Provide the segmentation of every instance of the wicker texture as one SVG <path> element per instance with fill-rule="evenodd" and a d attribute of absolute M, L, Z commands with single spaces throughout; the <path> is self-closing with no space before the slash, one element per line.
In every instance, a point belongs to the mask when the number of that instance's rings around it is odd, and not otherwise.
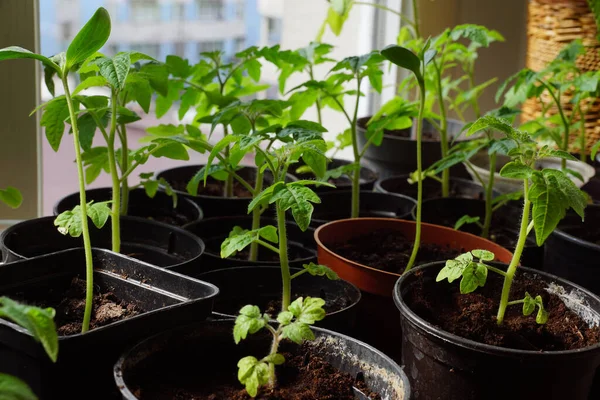
<path fill-rule="evenodd" d="M 540 71 L 555 58 L 562 48 L 575 39 L 580 39 L 587 48 L 586 54 L 577 59 L 577 66 L 584 71 L 596 70 L 600 69 L 600 56 L 598 52 L 600 45 L 596 39 L 597 30 L 594 18 L 586 0 L 530 0 L 529 5 L 527 67 L 535 71 Z M 586 153 L 600 138 L 600 101 L 594 100 L 582 104 L 583 109 L 588 111 L 586 115 Z M 522 111 L 522 122 L 541 117 L 541 105 L 537 99 L 530 99 L 525 102 Z M 574 151 L 579 153 L 579 130 L 572 129 L 570 137 L 570 144 L 574 146 Z M 566 114 L 570 115 L 572 111 L 572 106 L 569 102 L 571 97 L 568 92 L 560 99 Z M 542 98 L 543 102 L 547 104 L 551 102 L 550 96 L 546 94 L 547 98 Z M 550 115 L 557 113 L 556 106 L 549 110 Z"/>

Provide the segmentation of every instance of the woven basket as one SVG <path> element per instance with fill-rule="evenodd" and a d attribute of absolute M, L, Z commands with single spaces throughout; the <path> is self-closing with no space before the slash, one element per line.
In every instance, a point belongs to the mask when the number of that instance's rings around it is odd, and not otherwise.
<path fill-rule="evenodd" d="M 587 52 L 576 61 L 578 66 L 582 71 L 596 70 L 600 69 L 600 56 L 598 52 L 600 45 L 596 39 L 597 31 L 595 20 L 586 0 L 530 0 L 529 5 L 528 32 L 528 49 L 526 61 L 527 67 L 535 71 L 539 71 L 552 61 L 567 44 L 576 39 L 580 39 L 587 48 Z M 585 152 L 589 154 L 590 149 L 600 138 L 600 101 L 594 100 L 583 105 L 584 110 L 590 107 L 585 119 L 587 142 Z M 521 118 L 523 122 L 539 117 L 542 109 L 537 99 L 529 99 L 524 104 Z M 570 137 L 570 147 L 573 152 L 579 152 L 578 130 L 572 130 Z M 567 93 L 560 99 L 566 114 L 570 115 L 572 110 L 569 93 Z M 551 115 L 558 111 L 553 107 L 547 112 Z M 548 97 L 542 101 L 547 104 L 552 100 Z"/>

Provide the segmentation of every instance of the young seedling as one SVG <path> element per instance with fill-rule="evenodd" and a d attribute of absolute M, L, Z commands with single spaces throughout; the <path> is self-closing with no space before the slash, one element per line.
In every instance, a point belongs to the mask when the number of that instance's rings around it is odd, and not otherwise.
<path fill-rule="evenodd" d="M 506 272 L 490 266 L 483 262 L 493 260 L 494 254 L 480 250 L 461 255 L 454 260 L 449 260 L 438 276 L 437 281 L 447 279 L 451 281 L 461 278 L 461 293 L 468 293 L 485 284 L 488 269 L 505 277 L 497 317 L 497 323 L 502 325 L 507 306 L 522 303 L 525 316 L 531 314 L 534 308 L 538 306 L 537 322 L 544 323 L 547 319 L 541 300 L 537 295 L 534 299 L 528 295 L 523 299 L 510 301 L 509 297 L 512 283 L 521 258 L 527 236 L 533 228 L 538 246 L 542 245 L 571 207 L 583 220 L 586 197 L 569 178 L 564 171 L 552 169 L 537 170 L 534 165 L 537 160 L 550 156 L 566 159 L 575 159 L 566 151 L 550 149 L 547 145 L 537 150 L 534 140 L 529 134 L 513 128 L 509 121 L 491 116 L 485 116 L 476 121 L 468 130 L 468 136 L 483 130 L 491 129 L 501 132 L 505 138 L 514 142 L 514 146 L 509 152 L 511 159 L 500 171 L 500 176 L 521 179 L 523 183 L 523 211 L 520 223 L 519 234 L 513 257 Z M 473 257 L 478 258 L 480 261 L 473 261 Z"/>
<path fill-rule="evenodd" d="M 23 199 L 22 195 L 18 189 L 9 186 L 4 189 L 0 189 L 0 201 L 6 205 L 14 209 L 18 208 L 22 203 Z"/>
<path fill-rule="evenodd" d="M 11 321 L 28 331 L 33 337 L 35 341 L 39 342 L 52 362 L 56 362 L 58 355 L 58 337 L 54 321 L 55 310 L 51 308 L 44 309 L 19 303 L 6 297 L 0 297 L 0 317 Z M 37 400 L 37 396 L 32 391 L 25 382 L 11 375 L 0 373 L 0 398 L 8 400 Z"/>
<path fill-rule="evenodd" d="M 84 172 L 81 151 L 81 139 L 77 116 L 78 108 L 81 100 L 71 94 L 68 81 L 69 75 L 77 70 L 105 44 L 110 34 L 111 27 L 110 16 L 104 8 L 99 8 L 72 41 L 65 53 L 61 53 L 49 58 L 16 46 L 0 49 L 0 61 L 10 59 L 34 59 L 42 62 L 45 68 L 45 74 L 47 85 L 51 88 L 55 87 L 52 79 L 55 74 L 61 80 L 64 91 L 64 95 L 56 97 L 42 106 L 44 112 L 40 123 L 46 127 L 46 137 L 52 148 L 57 151 L 65 129 L 65 121 L 68 120 L 72 131 L 79 185 L 80 205 L 68 215 L 59 216 L 55 222 L 61 232 L 68 233 L 74 236 L 83 236 L 86 264 L 86 304 L 82 326 L 82 332 L 88 332 L 91 317 L 93 294 L 93 264 L 88 224 L 88 217 L 92 219 L 95 225 L 101 227 L 106 220 L 110 211 L 106 203 L 87 204 L 86 200 Z"/>
<path fill-rule="evenodd" d="M 426 83 L 424 79 L 425 70 L 427 66 L 435 56 L 436 51 L 429 48 L 429 39 L 425 44 L 421 51 L 417 54 L 406 48 L 395 45 L 388 46 L 380 52 L 386 59 L 402 68 L 413 73 L 418 83 L 420 96 L 419 109 L 417 120 L 417 175 L 419 178 L 417 184 L 418 188 L 415 238 L 411 255 L 405 271 L 411 270 L 415 262 L 420 245 L 421 233 L 422 207 L 423 196 L 422 173 L 422 124 L 424 115 L 426 98 Z"/>
<path fill-rule="evenodd" d="M 321 137 L 321 130 L 307 128 L 299 129 L 295 125 L 278 128 L 275 134 L 287 141 L 282 147 L 262 152 L 265 162 L 265 168 L 270 170 L 274 178 L 274 183 L 255 197 L 248 207 L 248 212 L 263 208 L 269 204 L 275 204 L 277 220 L 277 226 L 266 226 L 256 230 L 247 231 L 236 226 L 229 237 L 221 244 L 221 257 L 226 257 L 254 243 L 261 245 L 279 255 L 282 278 L 282 308 L 277 317 L 277 326 L 269 314 L 264 314 L 256 305 L 245 305 L 236 320 L 233 335 L 236 343 L 263 329 L 267 329 L 273 337 L 270 353 L 260 360 L 252 356 L 242 358 L 238 364 L 238 379 L 245 387 L 250 396 L 255 397 L 262 385 L 276 386 L 275 366 L 285 363 L 285 357 L 278 352 L 281 341 L 287 339 L 299 344 L 306 340 L 314 340 L 315 336 L 310 327 L 325 317 L 324 300 L 319 298 L 300 297 L 292 302 L 291 284 L 293 279 L 302 274 L 307 273 L 316 276 L 325 276 L 331 279 L 338 279 L 337 275 L 327 267 L 312 263 L 304 265 L 304 270 L 292 275 L 289 268 L 286 226 L 286 212 L 290 210 L 295 221 L 303 232 L 308 228 L 314 207 L 312 203 L 320 203 L 320 198 L 307 186 L 312 185 L 327 184 L 312 180 L 286 182 L 285 177 L 290 166 L 301 159 L 318 174 L 324 173 L 326 160 L 326 144 Z"/>
<path fill-rule="evenodd" d="M 323 100 L 333 101 L 337 110 L 342 112 L 350 127 L 344 133 L 340 140 L 347 143 L 351 143 L 354 159 L 352 163 L 341 168 L 338 172 L 352 175 L 351 218 L 358 218 L 360 208 L 360 162 L 369 146 L 374 143 L 381 144 L 381 137 L 374 135 L 367 138 L 367 143 L 359 149 L 357 134 L 358 113 L 360 98 L 365 95 L 361 91 L 364 79 L 368 79 L 373 89 L 380 93 L 382 89 L 382 76 L 381 63 L 383 59 L 379 53 L 375 51 L 364 55 L 345 58 L 339 62 L 331 69 L 328 79 L 323 81 L 309 80 L 291 90 L 292 92 L 303 88 L 303 93 L 311 94 Z M 346 110 L 343 97 L 348 95 L 354 97 L 354 108 L 350 111 Z M 345 90 L 345 82 L 355 82 L 355 90 Z"/>

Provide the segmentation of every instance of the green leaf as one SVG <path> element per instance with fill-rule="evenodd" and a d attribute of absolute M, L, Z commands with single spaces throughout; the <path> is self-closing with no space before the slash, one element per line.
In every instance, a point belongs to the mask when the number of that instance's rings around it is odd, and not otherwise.
<path fill-rule="evenodd" d="M 459 230 L 463 225 L 469 224 L 476 223 L 480 221 L 480 217 L 473 217 L 468 215 L 464 215 L 455 223 L 454 228 L 455 230 Z"/>
<path fill-rule="evenodd" d="M 181 57 L 174 55 L 168 55 L 166 58 L 166 64 L 170 73 L 174 76 L 181 78 L 186 78 L 190 75 L 191 71 L 191 67 L 189 64 L 188 60 L 182 59 Z"/>
<path fill-rule="evenodd" d="M 0 61 L 4 60 L 15 59 L 34 59 L 40 61 L 45 65 L 53 69 L 57 72 L 62 75 L 62 73 L 58 65 L 50 59 L 46 57 L 32 52 L 26 49 L 16 46 L 12 46 L 0 49 Z"/>
<path fill-rule="evenodd" d="M 259 206 L 263 206 L 270 203 L 273 193 L 282 189 L 280 188 L 286 184 L 282 182 L 277 182 L 272 185 L 264 190 L 256 196 L 254 198 L 250 203 L 248 207 L 248 213 L 252 212 L 255 208 Z"/>
<path fill-rule="evenodd" d="M 170 143 L 156 150 L 153 154 L 154 157 L 163 157 L 176 160 L 189 160 L 189 156 L 188 152 L 183 144 L 179 143 Z"/>
<path fill-rule="evenodd" d="M 495 257 L 495 254 L 487 250 L 478 249 L 476 250 L 472 250 L 471 253 L 472 253 L 474 257 L 478 258 L 483 261 L 493 261 Z"/>
<path fill-rule="evenodd" d="M 285 361 L 285 357 L 282 355 L 277 353 L 275 354 L 271 354 L 262 359 L 264 360 L 262 361 L 278 365 L 282 365 Z"/>
<path fill-rule="evenodd" d="M 156 136 L 164 137 L 168 137 L 183 134 L 185 131 L 185 125 L 161 124 L 160 125 L 152 127 L 147 128 L 146 131 L 150 134 Z"/>
<path fill-rule="evenodd" d="M 79 139 L 81 148 L 85 151 L 89 151 L 91 149 L 96 130 L 98 126 L 93 116 L 89 113 L 85 113 L 80 116 L 77 120 L 78 121 L 77 125 L 79 130 Z M 106 127 L 106 123 L 108 122 L 107 115 L 106 115 L 101 118 L 101 122 L 106 122 L 103 127 Z"/>
<path fill-rule="evenodd" d="M 514 128 L 508 120 L 489 115 L 487 115 L 480 118 L 470 126 L 467 132 L 467 137 L 483 130 L 495 130 L 504 133 L 507 137 L 520 143 L 533 143 L 534 141 L 528 133 L 520 131 Z"/>
<path fill-rule="evenodd" d="M 51 308 L 42 309 L 37 307 L 20 304 L 6 297 L 0 297 L 0 317 L 9 319 L 27 330 L 33 336 L 35 340 L 41 343 L 49 358 L 55 363 L 58 355 L 58 338 L 54 321 L 55 310 Z"/>
<path fill-rule="evenodd" d="M 536 304 L 534 298 L 527 292 L 525 293 L 525 297 L 523 300 L 523 315 L 528 316 L 532 314 L 535 310 Z"/>
<path fill-rule="evenodd" d="M 282 337 L 290 340 L 298 344 L 302 344 L 303 340 L 314 340 L 315 338 L 314 334 L 308 324 L 296 321 L 282 328 Z"/>
<path fill-rule="evenodd" d="M 38 400 L 37 396 L 33 393 L 26 383 L 15 377 L 6 374 L 0 373 L 0 400 Z"/>
<path fill-rule="evenodd" d="M 107 58 L 103 57 L 96 60 L 95 62 L 99 67 L 100 73 L 113 88 L 117 90 L 122 90 L 125 86 L 126 79 L 129 72 L 131 62 L 129 53 L 125 52 L 116 54 L 113 58 Z"/>
<path fill-rule="evenodd" d="M 247 335 L 256 333 L 263 328 L 266 324 L 265 318 L 261 315 L 260 310 L 257 306 L 247 305 L 240 310 L 240 313 L 236 319 L 233 332 L 235 343 L 238 344 L 241 340 L 246 339 Z"/>
<path fill-rule="evenodd" d="M 258 388 L 268 383 L 269 379 L 269 367 L 267 363 L 258 361 L 255 357 L 248 356 L 241 359 L 238 363 L 238 380 L 245 386 L 246 390 L 251 397 L 255 397 L 258 393 Z"/>
<path fill-rule="evenodd" d="M 45 127 L 45 135 L 52 149 L 56 152 L 58 151 L 65 129 L 65 121 L 69 116 L 69 111 L 67 102 L 64 96 L 61 96 L 53 99 L 47 103 L 40 121 L 41 126 Z"/>
<path fill-rule="evenodd" d="M 535 300 L 527 291 L 523 300 L 523 315 L 528 316 L 534 312 L 536 307 L 538 308 L 538 312 L 536 316 L 536 322 L 539 324 L 545 324 L 548 319 L 548 312 L 544 309 L 543 300 L 540 295 L 536 296 Z"/>
<path fill-rule="evenodd" d="M 307 270 L 310 275 L 315 276 L 325 276 L 331 280 L 338 280 L 339 278 L 338 274 L 330 268 L 324 265 L 318 264 L 312 262 L 308 264 L 303 264 L 303 268 Z"/>
<path fill-rule="evenodd" d="M 326 20 L 332 31 L 336 36 L 340 36 L 343 26 L 349 15 L 349 13 L 353 3 L 351 0 L 331 0 L 331 6 L 328 11 L 327 18 Z"/>
<path fill-rule="evenodd" d="M 508 163 L 504 165 L 500 172 L 501 177 L 520 179 L 529 179 L 532 175 L 534 171 L 530 166 L 524 165 L 520 160 L 516 160 Z"/>
<path fill-rule="evenodd" d="M 287 325 L 291 323 L 294 317 L 294 316 L 291 312 L 287 311 L 282 311 L 284 312 L 280 312 L 277 318 L 278 322 L 283 325 Z"/>
<path fill-rule="evenodd" d="M 76 95 L 85 90 L 91 87 L 99 87 L 107 85 L 107 79 L 102 76 L 90 76 L 81 82 L 75 89 L 72 94 L 72 95 Z"/>
<path fill-rule="evenodd" d="M 302 231 L 306 231 L 309 225 L 314 208 L 311 203 L 320 203 L 321 201 L 314 191 L 304 186 L 296 185 L 292 183 L 280 186 L 270 199 L 269 203 L 278 202 L 279 207 L 284 211 L 291 209 L 294 219 Z"/>
<path fill-rule="evenodd" d="M 94 203 L 92 202 L 88 203 L 87 212 L 88 217 L 91 219 L 95 226 L 99 229 L 103 227 L 107 221 L 110 215 L 111 210 L 108 204 L 112 201 L 105 201 Z"/>
<path fill-rule="evenodd" d="M 84 62 L 87 58 L 91 56 L 101 49 L 108 39 L 110 35 L 111 27 L 111 22 L 109 14 L 105 8 L 100 7 L 91 18 L 78 33 L 72 41 L 67 50 L 66 55 L 66 71 L 70 70 L 74 67 Z"/>
<path fill-rule="evenodd" d="M 422 81 L 423 79 L 420 69 L 421 65 L 421 61 L 417 55 L 416 55 L 410 50 L 401 46 L 395 45 L 391 45 L 381 50 L 381 54 L 388 60 L 394 64 L 397 65 L 414 73 L 418 81 Z"/>
<path fill-rule="evenodd" d="M 465 294 L 470 293 L 474 291 L 479 287 L 483 287 L 485 284 L 487 278 L 488 270 L 486 266 L 480 263 L 470 263 L 468 267 L 464 270 L 460 284 L 460 293 Z"/>
<path fill-rule="evenodd" d="M 444 268 L 441 269 L 436 278 L 436 282 L 439 282 L 445 279 L 450 283 L 459 278 L 463 275 L 463 271 L 472 263 L 473 259 L 472 253 L 468 252 L 458 256 L 453 260 L 447 260 Z"/>
<path fill-rule="evenodd" d="M 323 307 L 325 303 L 324 299 L 308 297 L 305 298 L 299 297 L 289 305 L 288 311 L 292 313 L 298 322 L 310 325 L 325 318 L 326 313 Z"/>
<path fill-rule="evenodd" d="M 225 239 L 221 245 L 221 257 L 226 258 L 242 250 L 251 244 L 261 239 L 261 238 L 277 244 L 279 240 L 277 233 L 277 229 L 273 226 L 269 225 L 255 230 L 245 230 L 238 226 L 234 227 L 227 239 Z"/>
<path fill-rule="evenodd" d="M 255 59 L 249 59 L 244 63 L 244 67 L 245 66 L 249 76 L 256 82 L 260 81 L 261 73 L 261 65 L 259 61 Z"/>
<path fill-rule="evenodd" d="M 59 232 L 64 235 L 68 234 L 73 237 L 79 237 L 82 233 L 81 208 L 79 204 L 71 210 L 68 210 L 58 215 L 53 224 L 58 227 Z M 94 224 L 97 228 L 102 228 L 106 222 L 110 214 L 110 208 L 107 206 L 110 201 L 95 203 L 92 201 L 87 204 L 87 214 L 92 220 Z"/>
<path fill-rule="evenodd" d="M 124 93 L 129 101 L 136 101 L 144 111 L 145 113 L 149 113 L 152 96 L 152 88 L 148 80 L 138 73 L 130 73 L 127 76 L 125 83 Z"/>
<path fill-rule="evenodd" d="M 5 189 L 0 189 L 0 202 L 2 202 L 8 206 L 14 209 L 18 208 L 21 204 L 23 200 L 22 195 L 19 190 L 13 187 L 8 187 Z"/>

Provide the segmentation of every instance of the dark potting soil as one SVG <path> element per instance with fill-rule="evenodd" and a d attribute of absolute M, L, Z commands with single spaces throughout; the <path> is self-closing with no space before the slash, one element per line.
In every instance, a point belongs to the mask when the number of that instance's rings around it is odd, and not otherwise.
<path fill-rule="evenodd" d="M 224 197 L 224 192 L 225 182 L 209 177 L 204 187 L 203 182 L 201 182 L 198 188 L 198 195 L 218 197 Z M 251 198 L 252 196 L 250 192 L 241 184 L 235 180 L 233 182 L 233 197 L 246 198 Z M 173 189 L 187 193 L 187 184 L 190 182 L 183 180 L 173 180 L 169 182 L 173 188 Z M 250 185 L 254 187 L 255 183 L 253 179 L 247 181 Z"/>
<path fill-rule="evenodd" d="M 191 222 L 185 215 L 177 213 L 171 214 L 166 214 L 151 216 L 146 216 L 147 219 L 155 221 L 164 223 L 175 226 L 182 226 L 190 222 Z"/>
<path fill-rule="evenodd" d="M 286 360 L 284 364 L 277 367 L 277 374 L 278 384 L 275 389 L 261 388 L 254 400 L 355 400 L 353 386 L 357 387 L 368 399 L 377 400 L 382 399 L 380 395 L 369 390 L 362 379 L 357 379 L 351 375 L 338 370 L 322 358 L 313 354 L 311 347 L 306 345 L 299 346 L 291 343 L 283 342 L 280 349 Z M 199 376 L 194 368 L 187 368 L 188 376 L 177 376 L 178 385 L 166 383 L 171 379 L 156 379 L 153 375 L 145 375 L 150 378 L 147 382 L 141 382 L 144 389 L 135 391 L 136 397 L 142 400 L 252 400 L 245 390 L 236 378 L 235 374 L 220 374 L 208 377 L 204 375 Z"/>
<path fill-rule="evenodd" d="M 34 304 L 40 307 L 53 307 L 56 311 L 55 322 L 59 336 L 66 336 L 81 333 L 82 323 L 84 315 L 85 307 L 86 284 L 85 280 L 74 277 L 69 287 L 65 290 L 49 290 L 43 304 Z M 90 324 L 90 329 L 98 328 L 116 321 L 128 318 L 144 312 L 144 311 L 137 306 L 123 301 L 119 299 L 110 291 L 99 293 L 96 286 L 93 301 L 93 309 Z M 15 300 L 20 300 L 27 304 L 28 302 L 26 298 L 20 299 L 18 293 Z"/>
<path fill-rule="evenodd" d="M 422 318 L 446 331 L 464 338 L 491 345 L 515 349 L 538 351 L 554 351 L 578 349 L 600 342 L 600 327 L 591 327 L 576 314 L 568 309 L 559 297 L 546 291 L 547 284 L 540 280 L 517 275 L 512 285 L 510 300 L 523 299 L 526 291 L 532 296 L 541 295 L 544 305 L 550 316 L 546 324 L 536 324 L 535 313 L 529 316 L 522 315 L 522 304 L 508 306 L 503 324 L 499 326 L 495 320 L 500 300 L 503 281 L 490 274 L 485 286 L 470 294 L 460 294 L 458 281 L 451 284 L 445 281 L 437 283 L 433 280 L 419 279 L 408 291 L 406 301 L 412 310 Z"/>
<path fill-rule="evenodd" d="M 396 231 L 382 230 L 358 236 L 346 242 L 336 244 L 331 246 L 332 251 L 352 261 L 374 268 L 389 272 L 398 273 L 402 273 L 410 258 L 413 246 L 413 240 L 406 237 L 401 233 Z M 419 250 L 416 261 L 418 263 L 424 263 L 452 259 L 465 251 L 463 251 L 431 244 L 422 243 Z"/>

